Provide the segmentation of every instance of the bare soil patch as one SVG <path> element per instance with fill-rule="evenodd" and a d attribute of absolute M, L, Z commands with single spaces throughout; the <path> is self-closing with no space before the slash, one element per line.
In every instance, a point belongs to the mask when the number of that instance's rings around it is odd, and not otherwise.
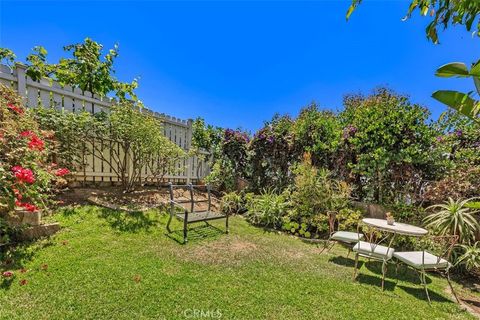
<path fill-rule="evenodd" d="M 59 200 L 65 205 L 76 205 L 95 204 L 115 209 L 131 211 L 144 211 L 152 208 L 156 208 L 168 205 L 170 196 L 168 188 L 149 187 L 147 186 L 139 190 L 126 193 L 119 187 L 91 188 L 77 188 L 66 190 L 57 196 L 57 200 Z M 175 200 L 190 200 L 190 191 L 187 189 L 176 189 L 174 194 Z M 195 189 L 194 194 L 195 201 L 207 199 L 207 193 Z M 212 209 L 219 209 L 219 200 L 212 196 Z M 200 203 L 195 206 L 195 210 L 207 209 L 207 203 Z M 186 203 L 185 207 L 190 207 Z"/>

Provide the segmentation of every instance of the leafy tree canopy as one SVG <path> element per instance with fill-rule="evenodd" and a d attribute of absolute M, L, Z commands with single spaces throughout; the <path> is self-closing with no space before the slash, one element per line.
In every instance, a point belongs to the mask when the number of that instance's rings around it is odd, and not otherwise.
<path fill-rule="evenodd" d="M 423 16 L 430 16 L 432 20 L 426 28 L 427 38 L 435 43 L 439 43 L 438 32 L 438 28 L 443 26 L 444 29 L 451 25 L 464 25 L 467 31 L 471 31 L 473 27 L 473 31 L 480 37 L 480 23 L 478 19 L 478 15 L 480 11 L 480 1 L 476 0 L 413 0 L 411 2 L 406 15 L 405 20 L 409 18 L 413 13 L 417 11 Z M 363 0 L 352 0 L 352 3 L 349 8 L 346 16 L 348 20 L 355 9 Z"/>

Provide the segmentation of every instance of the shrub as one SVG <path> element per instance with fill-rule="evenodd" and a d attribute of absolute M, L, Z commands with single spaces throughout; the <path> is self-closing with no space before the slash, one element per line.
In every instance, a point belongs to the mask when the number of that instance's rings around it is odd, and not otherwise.
<path fill-rule="evenodd" d="M 329 171 L 325 169 L 317 169 L 311 162 L 310 154 L 306 153 L 302 162 L 293 166 L 291 170 L 295 174 L 294 183 L 290 190 L 289 196 L 290 200 L 291 208 L 283 219 L 283 229 L 290 232 L 301 236 L 308 237 L 324 233 L 328 231 L 328 222 L 327 213 L 331 211 L 339 212 L 339 217 L 343 223 L 342 227 L 350 228 L 352 223 L 349 219 L 355 220 L 355 215 L 353 211 L 347 209 L 350 192 L 349 186 L 344 182 L 333 179 Z"/>
<path fill-rule="evenodd" d="M 335 167 L 336 155 L 342 132 L 341 124 L 337 116 L 333 113 L 329 111 L 320 111 L 314 102 L 311 105 L 301 110 L 299 115 L 292 127 L 295 148 L 298 154 L 309 152 L 312 157 L 312 164 L 319 167 L 331 168 Z"/>
<path fill-rule="evenodd" d="M 70 173 L 67 169 L 57 167 L 48 161 L 49 150 L 52 145 L 52 133 L 40 130 L 30 111 L 23 108 L 21 98 L 10 88 L 0 85 L 0 213 L 6 213 L 18 207 L 28 211 L 35 211 L 39 209 L 47 209 L 52 191 L 52 183 L 57 177 Z"/>
<path fill-rule="evenodd" d="M 194 143 L 197 147 L 206 148 L 210 148 L 211 157 L 209 162 L 211 166 L 211 173 L 205 178 L 206 182 L 212 185 L 218 190 L 230 192 L 237 190 L 237 182 L 239 178 L 246 178 L 249 165 L 247 147 L 249 140 L 248 134 L 239 130 L 228 129 L 224 130 L 210 126 L 205 126 L 203 119 L 197 119 L 194 125 Z"/>
<path fill-rule="evenodd" d="M 242 214 L 246 212 L 251 206 L 253 200 L 254 202 L 255 196 L 253 193 L 245 193 L 243 190 L 239 192 L 231 192 L 224 195 L 221 200 L 221 208 L 223 213 L 230 214 Z"/>
<path fill-rule="evenodd" d="M 246 215 L 247 220 L 256 225 L 262 225 L 274 228 L 280 228 L 282 224 L 282 218 L 287 212 L 290 204 L 289 204 L 287 195 L 284 193 L 277 194 L 271 190 L 264 190 L 261 194 L 253 197 L 248 203 L 248 211 Z"/>
<path fill-rule="evenodd" d="M 339 211 L 337 215 L 338 223 L 339 223 L 338 230 L 352 231 L 356 231 L 358 226 L 359 220 L 360 222 L 363 216 L 363 215 L 361 211 L 348 208 L 344 208 Z"/>
<path fill-rule="evenodd" d="M 233 167 L 232 163 L 231 163 L 223 158 L 219 158 L 212 166 L 209 175 L 205 179 L 206 183 L 211 185 L 215 189 L 220 191 L 224 191 L 231 192 L 236 189 L 236 180 L 235 178 L 236 174 Z"/>
<path fill-rule="evenodd" d="M 293 189 L 291 195 L 292 204 L 300 213 L 304 217 L 308 217 L 320 213 L 325 213 L 329 211 L 337 211 L 347 206 L 350 193 L 350 187 L 344 182 L 333 179 L 331 173 L 326 169 L 318 169 L 311 164 L 310 154 L 305 154 L 303 162 L 292 166 L 291 171 L 295 174 Z"/>
<path fill-rule="evenodd" d="M 462 245 L 460 246 L 463 252 L 457 259 L 456 264 L 464 267 L 468 271 L 480 270 L 480 242 L 476 241 L 473 245 Z"/>
<path fill-rule="evenodd" d="M 424 198 L 428 203 L 439 203 L 448 198 L 458 199 L 461 198 L 469 198 L 477 196 L 480 189 L 480 166 L 474 167 L 463 167 L 450 171 L 447 176 L 430 184 L 425 191 Z"/>
<path fill-rule="evenodd" d="M 415 225 L 421 225 L 422 221 L 426 214 L 425 212 L 425 208 L 421 206 L 415 204 L 403 202 L 398 202 L 387 206 L 388 210 L 393 213 L 393 215 L 396 221 L 407 223 Z"/>
<path fill-rule="evenodd" d="M 327 214 L 322 213 L 318 213 L 308 218 L 299 216 L 295 210 L 290 210 L 288 214 L 283 217 L 283 222 L 282 229 L 298 236 L 302 236 L 308 238 L 315 237 L 313 238 L 318 238 L 322 235 L 326 235 L 329 231 L 328 218 Z M 337 215 L 338 223 L 338 230 L 353 231 L 357 231 L 358 222 L 362 219 L 362 214 L 359 210 L 355 210 L 348 208 L 344 208 L 339 211 Z"/>
<path fill-rule="evenodd" d="M 85 132 L 88 132 L 92 120 L 90 113 L 85 111 L 75 113 L 62 111 L 52 108 L 39 107 L 32 110 L 35 119 L 43 129 L 53 131 L 55 134 L 53 141 L 55 145 L 55 152 L 51 154 L 52 158 L 51 160 L 61 165 L 71 168 L 77 168 L 82 166 L 84 162 L 85 142 L 83 138 Z"/>
<path fill-rule="evenodd" d="M 242 209 L 244 206 L 244 202 L 240 193 L 235 192 L 231 192 L 224 195 L 221 200 L 221 209 L 223 213 L 228 214 L 232 214 L 239 213 Z"/>
<path fill-rule="evenodd" d="M 265 123 L 265 126 L 256 133 L 250 142 L 249 147 L 251 154 L 251 186 L 254 191 L 257 192 L 265 188 L 275 188 L 278 190 L 284 190 L 291 182 L 293 177 L 289 169 L 292 164 L 299 159 L 295 151 L 291 129 L 293 122 L 291 118 L 287 116 L 280 116 L 276 115 L 270 122 Z"/>
<path fill-rule="evenodd" d="M 347 96 L 344 101 L 345 109 L 340 115 L 345 126 L 343 134 L 339 158 L 343 162 L 342 166 L 349 169 L 345 174 L 356 187 L 355 192 L 360 199 L 380 203 L 391 203 L 396 201 L 399 196 L 409 196 L 415 202 L 419 196 L 421 181 L 435 179 L 439 171 L 438 162 L 442 155 L 433 147 L 437 131 L 431 126 L 427 124 L 429 113 L 427 109 L 421 106 L 410 103 L 407 97 L 395 93 L 387 89 L 382 88 L 377 90 L 371 96 Z"/>
<path fill-rule="evenodd" d="M 69 113 L 58 110 L 39 108 L 36 112 L 36 117 L 41 124 L 57 133 L 58 153 L 57 158 L 64 163 L 81 170 L 84 165 L 86 156 L 90 155 L 108 164 L 121 183 L 125 191 L 131 191 L 136 184 L 151 179 L 161 180 L 166 173 L 184 168 L 176 168 L 177 162 L 187 156 L 183 150 L 164 136 L 160 120 L 145 112 L 130 103 L 122 103 L 112 107 L 109 113 L 100 112 L 93 115 L 87 112 Z"/>
<path fill-rule="evenodd" d="M 444 203 L 431 206 L 427 210 L 432 210 L 435 212 L 425 217 L 426 226 L 433 229 L 438 235 L 458 235 L 461 243 L 468 244 L 475 238 L 475 232 L 479 230 L 479 224 L 475 216 L 478 211 L 473 210 L 465 206 L 473 199 L 460 200 L 454 200 L 450 198 Z"/>

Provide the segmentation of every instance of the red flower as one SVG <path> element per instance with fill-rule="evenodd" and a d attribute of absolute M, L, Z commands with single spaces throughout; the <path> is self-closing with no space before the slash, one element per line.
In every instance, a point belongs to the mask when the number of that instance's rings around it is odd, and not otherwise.
<path fill-rule="evenodd" d="M 29 282 L 25 279 L 21 279 L 23 280 L 20 280 L 19 284 L 22 286 L 27 284 Z"/>
<path fill-rule="evenodd" d="M 13 272 L 9 271 L 6 271 L 2 273 L 2 276 L 5 278 L 9 278 L 13 277 L 14 273 L 13 275 Z"/>
<path fill-rule="evenodd" d="M 22 108 L 15 105 L 11 103 L 7 105 L 8 108 L 13 111 L 17 113 L 18 114 L 23 114 L 24 112 L 24 110 Z"/>
<path fill-rule="evenodd" d="M 24 131 L 20 133 L 20 136 L 23 137 L 29 137 L 35 134 L 32 131 L 28 130 L 26 131 Z"/>
<path fill-rule="evenodd" d="M 30 138 L 30 142 L 28 144 L 29 149 L 32 150 L 36 150 L 41 151 L 44 149 L 45 145 L 44 141 L 40 139 L 37 135 L 33 134 Z"/>
<path fill-rule="evenodd" d="M 19 182 L 25 182 L 31 184 L 35 182 L 35 178 L 33 173 L 32 170 L 24 168 L 20 166 L 15 166 L 11 169 L 14 174 L 16 178 Z"/>
<path fill-rule="evenodd" d="M 22 206 L 24 209 L 30 212 L 34 212 L 38 211 L 38 209 L 35 205 L 27 203 L 23 203 Z"/>
<path fill-rule="evenodd" d="M 26 210 L 30 212 L 34 212 L 38 211 L 38 209 L 35 205 L 28 203 L 24 203 L 18 200 L 16 200 L 15 203 L 16 206 L 19 207 L 24 208 Z"/>
<path fill-rule="evenodd" d="M 20 192 L 19 190 L 14 188 L 13 191 L 17 200 L 21 200 L 23 197 Z"/>
<path fill-rule="evenodd" d="M 71 172 L 66 168 L 60 168 L 56 170 L 55 175 L 58 176 L 63 176 L 68 174 Z"/>

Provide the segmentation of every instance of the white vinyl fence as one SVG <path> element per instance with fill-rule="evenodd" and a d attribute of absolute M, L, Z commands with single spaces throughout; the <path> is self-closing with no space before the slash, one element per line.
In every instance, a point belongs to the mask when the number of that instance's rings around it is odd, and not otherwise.
<path fill-rule="evenodd" d="M 0 64 L 0 83 L 10 87 L 17 91 L 23 97 L 27 107 L 34 108 L 40 106 L 54 108 L 68 112 L 88 111 L 92 113 L 109 110 L 113 101 L 106 97 L 102 98 L 89 92 L 84 92 L 78 88 L 64 87 L 46 78 L 38 82 L 31 79 L 25 74 L 26 66 L 17 63 L 14 68 Z M 81 182 L 98 182 L 113 183 L 118 181 L 117 176 L 107 162 L 103 161 L 94 155 L 96 149 L 92 148 L 85 156 L 84 165 L 76 170 L 75 180 Z M 167 173 L 163 180 L 178 182 L 193 182 L 202 179 L 210 172 L 204 158 L 209 155 L 205 152 L 198 157 L 194 156 L 188 158 L 177 163 L 175 172 Z M 147 110 L 151 114 L 161 120 L 165 136 L 186 151 L 190 150 L 192 135 L 192 120 L 183 120 Z M 114 143 L 98 140 L 100 144 L 108 143 L 110 148 L 115 148 Z M 149 172 L 145 170 L 145 176 L 149 176 Z"/>

